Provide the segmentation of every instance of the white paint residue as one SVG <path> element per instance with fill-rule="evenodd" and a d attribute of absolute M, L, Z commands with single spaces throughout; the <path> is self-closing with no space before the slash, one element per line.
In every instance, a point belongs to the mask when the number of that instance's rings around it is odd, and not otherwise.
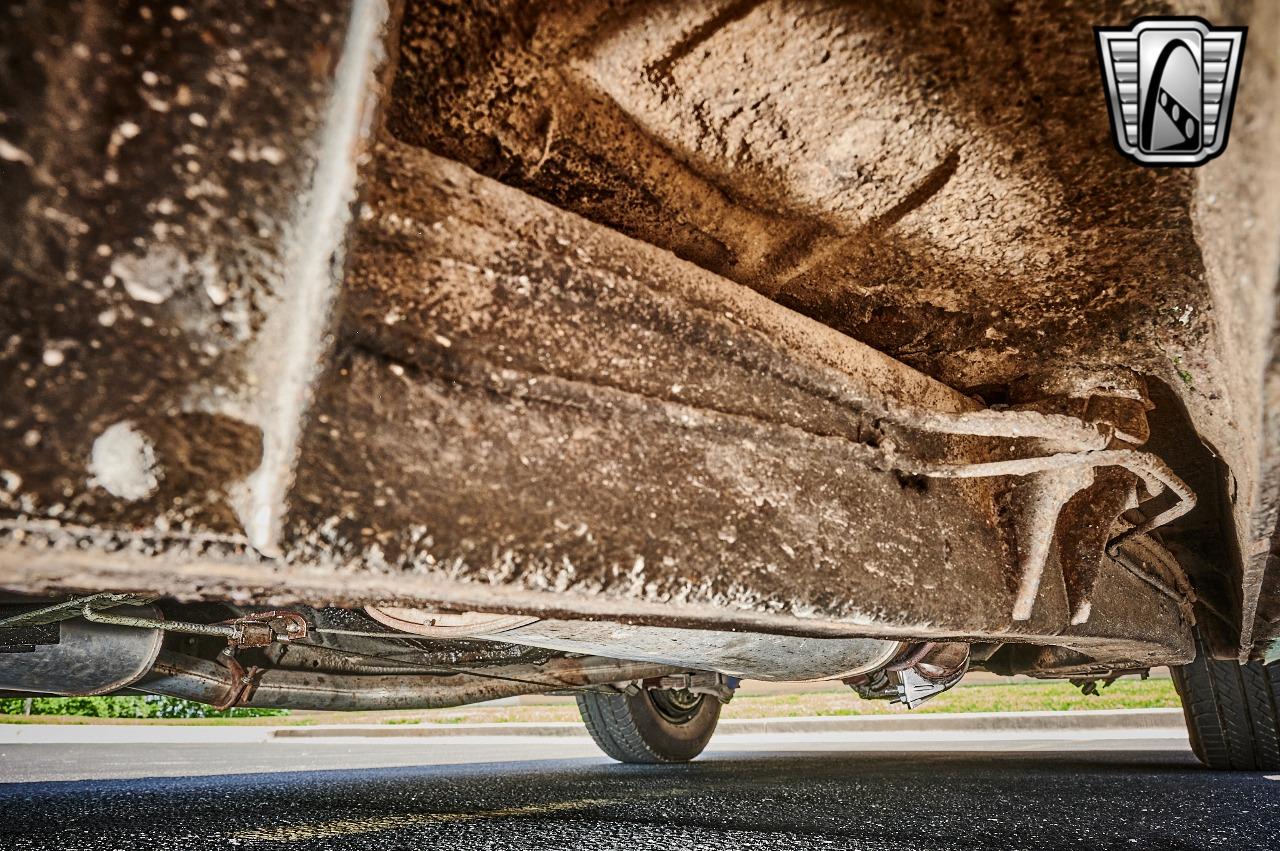
<path fill-rule="evenodd" d="M 263 462 L 247 482 L 247 499 L 236 507 L 250 541 L 262 554 L 276 554 L 286 492 L 292 481 L 303 417 L 310 400 L 311 385 L 318 371 L 333 299 L 340 281 L 341 251 L 356 194 L 357 156 L 374 114 L 375 70 L 383 59 L 382 33 L 388 16 L 387 0 L 355 0 L 334 87 L 321 130 L 314 169 L 304 201 L 292 227 L 282 279 L 288 286 L 283 303 L 272 313 L 261 333 L 257 374 L 276 378 L 262 384 L 259 400 L 264 441 Z"/>
<path fill-rule="evenodd" d="M 0 159 L 13 162 L 19 162 L 29 166 L 34 166 L 34 161 L 31 156 L 21 149 L 4 139 L 0 137 Z"/>
<path fill-rule="evenodd" d="M 264 161 L 272 165 L 279 165 L 284 162 L 285 158 L 284 152 L 277 148 L 272 146 L 266 146 L 261 148 L 257 149 L 255 159 Z"/>
<path fill-rule="evenodd" d="M 146 435 L 136 430 L 131 422 L 123 421 L 110 426 L 94 441 L 89 466 L 91 486 L 101 487 L 113 495 L 126 500 L 141 500 L 153 494 L 158 486 L 159 474 L 152 442 Z"/>
<path fill-rule="evenodd" d="M 205 291 L 207 296 L 214 305 L 220 307 L 226 304 L 228 300 L 228 293 L 225 285 L 214 276 L 210 275 L 205 278 Z"/>
<path fill-rule="evenodd" d="M 190 269 L 190 264 L 184 254 L 174 247 L 162 243 L 153 246 L 146 255 L 124 255 L 113 260 L 110 269 L 112 276 L 122 284 L 128 294 L 135 300 L 151 304 L 162 304 L 180 285 Z"/>

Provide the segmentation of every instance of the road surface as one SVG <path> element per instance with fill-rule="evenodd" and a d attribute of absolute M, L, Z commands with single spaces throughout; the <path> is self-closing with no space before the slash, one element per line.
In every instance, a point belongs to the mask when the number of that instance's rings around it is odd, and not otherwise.
<path fill-rule="evenodd" d="M 506 739 L 262 740 L 263 733 L 213 728 L 198 734 L 209 739 L 145 743 L 135 729 L 105 743 L 0 744 L 0 846 L 9 849 L 209 849 L 218 848 L 371 849 L 592 848 L 911 849 L 1243 849 L 1280 847 L 1280 776 L 1210 773 L 1200 769 L 1177 731 L 1128 731 L 1123 738 L 1100 739 L 1076 733 L 1003 740 L 987 736 L 878 740 L 846 735 L 724 737 L 698 762 L 681 766 L 637 767 L 612 764 L 581 739 Z"/>

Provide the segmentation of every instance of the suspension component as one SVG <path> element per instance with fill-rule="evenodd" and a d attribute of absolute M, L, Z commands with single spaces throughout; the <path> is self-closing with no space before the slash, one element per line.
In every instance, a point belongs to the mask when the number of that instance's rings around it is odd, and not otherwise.
<path fill-rule="evenodd" d="M 648 689 L 683 690 L 695 695 L 707 695 L 713 697 L 722 704 L 729 703 L 740 683 L 740 678 L 710 672 L 696 672 L 669 675 L 646 680 L 641 683 L 642 687 Z"/>

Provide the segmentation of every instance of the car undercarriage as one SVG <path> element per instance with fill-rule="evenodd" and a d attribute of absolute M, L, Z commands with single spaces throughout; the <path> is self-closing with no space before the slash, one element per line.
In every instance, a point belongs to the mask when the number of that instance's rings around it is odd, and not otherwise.
<path fill-rule="evenodd" d="M 325 0 L 173 6 L 29 0 L 0 22 L 0 622 L 0 690 L 7 694 L 163 694 L 215 705 L 323 709 L 446 707 L 533 692 L 573 693 L 597 742 L 618 760 L 652 762 L 696 756 L 739 680 L 843 680 L 860 696 L 917 705 L 975 670 L 1092 682 L 1173 665 L 1200 758 L 1215 768 L 1280 767 L 1280 673 L 1267 657 L 1280 639 L 1280 350 L 1274 330 L 1280 250 L 1280 120 L 1272 106 L 1280 9 L 1264 3 L 1167 3 L 1158 11 L 1250 27 L 1228 151 L 1199 168 L 1143 168 L 1113 150 L 1092 28 L 1137 17 L 1126 4 L 717 2 L 547 3 Z"/>

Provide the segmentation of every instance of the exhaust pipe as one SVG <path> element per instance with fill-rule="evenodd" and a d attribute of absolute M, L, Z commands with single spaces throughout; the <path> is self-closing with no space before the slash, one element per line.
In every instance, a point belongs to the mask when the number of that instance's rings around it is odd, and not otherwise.
<path fill-rule="evenodd" d="M 480 668 L 458 673 L 442 672 L 438 675 L 359 675 L 252 669 L 246 671 L 163 649 L 151 671 L 134 685 L 135 690 L 202 702 L 224 708 L 232 706 L 319 710 L 428 709 L 453 707 L 500 698 L 655 678 L 687 671 L 667 665 L 593 657 L 559 658 L 535 665 L 502 666 L 489 675 Z"/>

